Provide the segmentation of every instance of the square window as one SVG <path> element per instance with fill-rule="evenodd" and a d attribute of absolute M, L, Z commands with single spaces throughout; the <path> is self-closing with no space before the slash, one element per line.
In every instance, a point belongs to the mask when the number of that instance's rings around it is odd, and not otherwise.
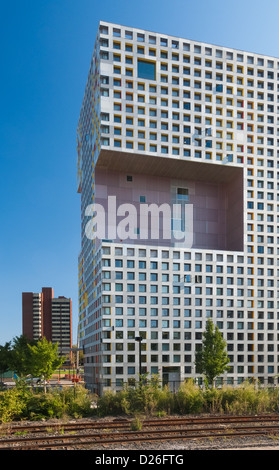
<path fill-rule="evenodd" d="M 156 78 L 156 66 L 155 62 L 143 60 L 138 60 L 138 77 L 150 80 L 155 80 Z"/>

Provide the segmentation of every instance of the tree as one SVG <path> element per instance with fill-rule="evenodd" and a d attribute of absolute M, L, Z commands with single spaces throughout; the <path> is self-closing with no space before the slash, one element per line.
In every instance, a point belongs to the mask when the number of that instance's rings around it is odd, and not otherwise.
<path fill-rule="evenodd" d="M 28 345 L 33 345 L 37 342 L 29 340 L 26 336 L 22 335 L 13 339 L 13 343 L 10 355 L 10 368 L 20 377 L 24 377 L 30 374 L 31 359 L 30 352 Z"/>
<path fill-rule="evenodd" d="M 227 366 L 230 361 L 229 360 L 226 349 L 226 343 L 222 336 L 222 335 L 217 326 L 216 325 L 214 329 L 214 325 L 211 319 L 207 321 L 205 333 L 204 331 L 203 336 L 203 341 L 202 346 L 200 350 L 196 352 L 196 362 L 195 360 L 197 374 L 198 373 L 204 374 L 209 385 L 212 385 L 215 378 L 225 372 L 228 368 Z"/>
<path fill-rule="evenodd" d="M 4 373 L 8 372 L 10 367 L 10 359 L 11 351 L 10 346 L 11 348 L 11 344 L 10 342 L 6 342 L 4 346 L 0 345 L 0 373 L 1 377 L 2 377 Z"/>
<path fill-rule="evenodd" d="M 58 343 L 54 344 L 52 342 L 48 342 L 46 338 L 42 338 L 34 345 L 30 345 L 28 346 L 30 353 L 31 364 L 30 371 L 31 375 L 44 378 L 44 389 L 46 392 L 46 381 L 49 380 L 57 368 L 61 366 L 65 360 L 65 358 L 59 356 L 58 349 Z"/>

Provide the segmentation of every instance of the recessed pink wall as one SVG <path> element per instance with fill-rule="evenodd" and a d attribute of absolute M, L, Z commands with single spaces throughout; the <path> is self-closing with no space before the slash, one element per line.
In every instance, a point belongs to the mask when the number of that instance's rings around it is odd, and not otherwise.
<path fill-rule="evenodd" d="M 107 210 L 107 202 L 108 196 L 116 196 L 116 206 L 127 203 L 132 204 L 139 215 L 140 209 L 140 196 L 145 196 L 145 203 L 161 205 L 167 203 L 171 208 L 175 201 L 174 197 L 177 187 L 189 188 L 189 203 L 193 205 L 193 247 L 206 249 L 229 250 L 243 250 L 243 198 L 242 177 L 229 183 L 180 180 L 166 177 L 137 174 L 130 175 L 134 180 L 128 182 L 126 173 L 95 169 L 95 203 L 101 204 Z M 141 240 L 139 235 L 132 243 L 173 246 L 174 240 Z M 125 241 L 131 244 L 131 239 Z M 117 222 L 124 218 L 120 217 Z M 120 241 L 116 237 L 115 241 Z M 139 216 L 137 222 L 139 225 Z"/>

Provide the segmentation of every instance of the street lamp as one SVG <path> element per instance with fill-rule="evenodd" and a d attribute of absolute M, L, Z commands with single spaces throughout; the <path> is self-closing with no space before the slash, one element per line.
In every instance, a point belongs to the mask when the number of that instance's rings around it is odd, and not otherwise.
<path fill-rule="evenodd" d="M 135 336 L 135 342 L 136 340 L 139 344 L 139 369 L 140 381 L 141 379 L 142 370 L 141 359 L 141 343 L 143 339 L 141 336 L 137 336 L 136 338 Z"/>

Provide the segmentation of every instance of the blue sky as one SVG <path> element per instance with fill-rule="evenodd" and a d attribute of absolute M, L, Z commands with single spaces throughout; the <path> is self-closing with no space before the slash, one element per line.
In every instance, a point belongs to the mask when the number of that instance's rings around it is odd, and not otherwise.
<path fill-rule="evenodd" d="M 76 192 L 76 129 L 99 21 L 103 20 L 186 38 L 279 57 L 279 37 L 278 28 L 279 0 L 235 0 L 228 2 L 221 0 L 142 0 L 138 2 L 130 0 L 16 0 L 9 2 L 1 1 L 0 33 L 1 61 L 0 86 L 0 192 L 1 214 L 0 249 L 0 345 L 22 334 L 21 317 L 21 292 L 26 291 L 41 292 L 41 287 L 52 286 L 56 296 L 64 295 L 73 299 L 74 344 L 76 340 L 76 332 L 78 313 L 78 282 L 77 259 L 80 248 L 80 197 Z"/>

